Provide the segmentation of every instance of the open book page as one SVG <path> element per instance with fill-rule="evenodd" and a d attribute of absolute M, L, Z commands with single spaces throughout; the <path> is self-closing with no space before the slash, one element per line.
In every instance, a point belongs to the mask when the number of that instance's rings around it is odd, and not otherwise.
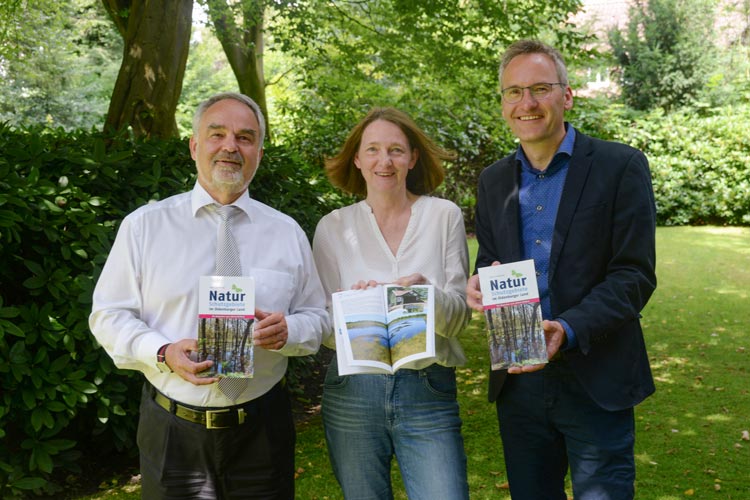
<path fill-rule="evenodd" d="M 404 364 L 417 359 L 435 357 L 434 328 L 434 290 L 432 286 L 402 287 L 388 285 L 359 290 L 353 290 L 334 293 L 332 297 L 335 336 L 339 374 L 344 375 L 362 373 L 392 373 Z"/>
<path fill-rule="evenodd" d="M 533 259 L 500 265 L 484 267 L 478 270 L 488 334 L 488 338 L 492 370 L 506 369 L 512 366 L 520 366 L 547 363 L 546 343 L 542 327 L 541 307 Z"/>
<path fill-rule="evenodd" d="M 201 377 L 239 377 L 248 378 L 253 376 L 254 372 L 253 330 L 255 303 L 254 281 L 252 277 L 224 276 L 204 276 L 200 278 L 198 344 L 197 361 L 213 360 L 214 364 L 211 368 L 198 374 Z"/>
<path fill-rule="evenodd" d="M 403 287 L 392 285 L 385 286 L 388 311 L 388 329 L 390 340 L 391 361 L 394 371 L 409 362 L 435 356 L 434 315 L 434 287 L 430 285 L 416 285 L 409 287 Z"/>
<path fill-rule="evenodd" d="M 339 375 L 362 373 L 391 372 L 391 361 L 382 286 L 360 290 L 353 290 L 338 292 L 332 295 L 332 308 L 334 319 L 335 338 Z"/>

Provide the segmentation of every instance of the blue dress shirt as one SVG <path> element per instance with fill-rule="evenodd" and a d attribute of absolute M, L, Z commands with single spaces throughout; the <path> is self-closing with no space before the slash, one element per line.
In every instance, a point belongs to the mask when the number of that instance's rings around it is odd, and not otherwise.
<path fill-rule="evenodd" d="M 552 319 L 549 288 L 549 267 L 552 241 L 558 208 L 575 142 L 575 128 L 566 122 L 566 134 L 552 160 L 545 170 L 538 170 L 531 165 L 519 144 L 516 160 L 520 163 L 521 171 L 520 189 L 519 191 L 521 238 L 523 260 L 534 259 L 543 319 Z M 558 319 L 566 330 L 567 340 L 564 349 L 570 349 L 577 345 L 575 334 L 567 323 Z"/>

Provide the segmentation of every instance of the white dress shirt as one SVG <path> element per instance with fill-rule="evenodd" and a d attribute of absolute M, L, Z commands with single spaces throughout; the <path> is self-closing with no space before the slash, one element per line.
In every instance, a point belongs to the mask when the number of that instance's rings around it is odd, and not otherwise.
<path fill-rule="evenodd" d="M 156 352 L 162 345 L 187 338 L 198 338 L 198 277 L 214 274 L 217 231 L 220 215 L 209 206 L 217 203 L 197 182 L 193 190 L 139 208 L 124 218 L 94 292 L 92 312 L 89 321 L 92 332 L 119 368 L 140 370 L 157 389 L 174 400 L 197 406 L 222 407 L 235 404 L 220 392 L 215 384 L 196 386 L 173 373 L 161 373 L 156 366 Z M 314 354 L 319 348 L 323 332 L 329 329 L 324 296 L 306 235 L 293 219 L 243 194 L 234 204 L 245 214 L 233 217 L 233 233 L 240 250 L 243 274 L 255 278 L 255 308 L 268 312 L 281 312 L 287 317 L 288 343 L 278 352 L 255 347 L 254 375 L 244 399 L 255 399 L 270 390 L 285 374 L 288 356 Z"/>
<path fill-rule="evenodd" d="M 470 319 L 470 310 L 465 301 L 465 289 L 468 277 L 468 253 L 462 212 L 455 204 L 447 200 L 421 195 L 412 206 L 410 220 L 395 257 L 380 230 L 370 206 L 364 201 L 333 211 L 321 219 L 317 227 L 313 243 L 313 254 L 327 297 L 330 311 L 331 293 L 349 289 L 360 280 L 374 280 L 386 283 L 413 273 L 422 273 L 435 288 L 435 303 L 436 359 L 417 360 L 404 366 L 413 369 L 421 369 L 435 362 L 445 366 L 458 366 L 466 363 L 465 355 L 457 337 Z M 331 328 L 326 333 L 323 343 L 332 348 L 336 347 Z"/>

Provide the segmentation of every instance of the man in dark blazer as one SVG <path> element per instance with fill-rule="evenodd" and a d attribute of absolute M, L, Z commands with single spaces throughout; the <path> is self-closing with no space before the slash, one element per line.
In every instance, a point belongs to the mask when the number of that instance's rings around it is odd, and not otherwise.
<path fill-rule="evenodd" d="M 522 40 L 508 47 L 500 66 L 503 117 L 521 143 L 517 151 L 484 170 L 480 176 L 476 212 L 476 232 L 479 245 L 476 268 L 528 259 L 535 260 L 549 363 L 490 372 L 489 399 L 496 404 L 511 494 L 514 499 L 567 499 L 563 482 L 569 467 L 575 500 L 604 499 L 631 499 L 634 495 L 634 406 L 655 391 L 639 319 L 639 315 L 655 288 L 655 205 L 647 159 L 640 151 L 624 145 L 591 138 L 564 121 L 564 112 L 572 107 L 573 98 L 562 56 L 556 49 L 536 41 Z M 467 284 L 467 303 L 477 311 L 483 311 L 477 274 Z"/>

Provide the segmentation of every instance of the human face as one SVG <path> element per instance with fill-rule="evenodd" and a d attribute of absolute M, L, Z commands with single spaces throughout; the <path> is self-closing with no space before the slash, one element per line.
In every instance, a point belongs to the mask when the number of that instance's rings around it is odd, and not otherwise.
<path fill-rule="evenodd" d="M 572 92 L 569 86 L 563 87 L 557 85 L 553 87 L 551 95 L 543 100 L 536 100 L 528 90 L 524 90 L 523 98 L 519 102 L 511 104 L 502 101 L 502 114 L 514 135 L 518 137 L 524 148 L 533 148 L 555 152 L 565 135 L 564 120 L 564 111 L 573 108 Z M 558 82 L 559 78 L 553 60 L 544 54 L 522 54 L 512 59 L 505 68 L 502 75 L 501 86 L 504 89 L 511 86 L 526 87 L 541 82 Z"/>
<path fill-rule="evenodd" d="M 198 171 L 198 181 L 214 199 L 223 204 L 231 203 L 244 193 L 254 176 L 263 153 L 259 145 L 259 125 L 254 113 L 246 104 L 233 99 L 224 99 L 215 103 L 205 110 L 200 120 L 197 135 L 190 138 L 190 150 Z"/>
<path fill-rule="evenodd" d="M 412 149 L 406 136 L 399 126 L 387 120 L 378 119 L 372 122 L 364 129 L 358 150 L 355 156 L 354 163 L 360 170 L 366 183 L 368 195 L 377 192 L 393 192 L 401 190 L 406 191 L 406 179 L 408 172 L 415 166 L 418 156 L 418 150 Z"/>

